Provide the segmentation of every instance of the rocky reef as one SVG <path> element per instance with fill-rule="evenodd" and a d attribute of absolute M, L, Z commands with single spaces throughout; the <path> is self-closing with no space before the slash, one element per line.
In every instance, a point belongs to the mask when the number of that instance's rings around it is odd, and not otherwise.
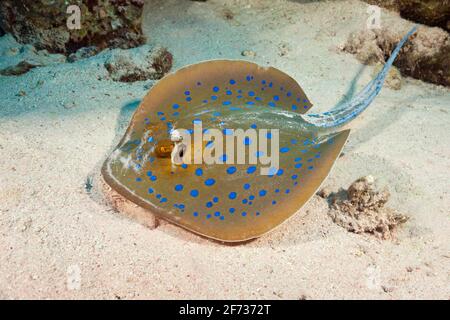
<path fill-rule="evenodd" d="M 394 64 L 400 71 L 404 75 L 432 83 L 450 87 L 450 34 L 439 28 L 421 27 L 411 38 L 405 45 Z M 351 34 L 344 46 L 342 47 L 343 51 L 351 53 L 355 55 L 360 62 L 368 64 L 384 63 L 390 55 L 395 46 L 406 32 L 391 28 L 382 28 L 384 29 L 364 30 Z"/>
<path fill-rule="evenodd" d="M 335 193 L 331 192 L 327 189 L 323 189 L 319 192 L 319 196 L 328 200 L 330 207 L 329 215 L 335 223 L 349 231 L 359 234 L 366 233 L 371 234 L 381 239 L 390 239 L 394 238 L 393 232 L 398 225 L 403 223 L 409 220 L 407 216 L 385 206 L 390 196 L 388 189 L 380 190 L 376 188 L 374 177 L 369 175 L 358 179 L 351 184 L 347 190 L 342 189 Z"/>
<path fill-rule="evenodd" d="M 33 46 L 29 44 L 19 44 L 10 33 L 1 37 L 0 38 L 0 75 L 7 76 L 17 76 L 25 73 L 34 68 L 62 63 L 66 62 L 66 57 L 61 54 L 50 54 L 46 49 L 38 50 Z"/>
<path fill-rule="evenodd" d="M 130 50 L 124 50 L 118 49 L 114 50 L 106 60 L 104 64 L 105 67 L 108 71 L 112 80 L 123 82 L 128 82 L 143 81 L 148 79 L 155 80 L 161 79 L 172 67 L 173 59 L 172 54 L 165 48 L 158 47 L 154 48 L 146 45 Z"/>
<path fill-rule="evenodd" d="M 117 48 L 113 49 L 108 48 L 99 53 L 97 47 L 86 47 L 78 50 L 76 54 L 71 54 L 68 57 L 62 54 L 51 54 L 46 49 L 38 50 L 33 46 L 29 44 L 21 44 L 16 41 L 10 33 L 0 38 L 0 76 L 19 76 L 26 73 L 35 68 L 56 65 L 67 62 L 74 63 L 86 61 L 95 61 L 95 65 L 104 67 L 106 74 L 103 78 L 115 81 L 130 82 L 152 80 L 157 80 L 163 77 L 171 69 L 173 61 L 173 56 L 166 48 L 149 44 L 145 44 L 136 48 L 124 49 Z"/>
<path fill-rule="evenodd" d="M 30 44 L 39 50 L 47 50 L 51 53 L 61 53 L 67 55 L 74 53 L 81 48 L 94 46 L 100 50 L 107 48 L 130 48 L 145 43 L 141 28 L 141 19 L 144 1 L 140 0 L 74 0 L 69 3 L 64 0 L 1 0 L 0 5 L 0 36 L 2 31 L 12 34 L 17 41 L 24 44 Z M 67 25 L 67 19 L 71 16 L 67 11 L 68 5 L 77 5 L 80 10 L 80 28 L 69 29 Z"/>
<path fill-rule="evenodd" d="M 399 12 L 402 17 L 409 20 L 432 26 L 437 26 L 450 31 L 450 0 L 366 0 L 366 2 Z"/>

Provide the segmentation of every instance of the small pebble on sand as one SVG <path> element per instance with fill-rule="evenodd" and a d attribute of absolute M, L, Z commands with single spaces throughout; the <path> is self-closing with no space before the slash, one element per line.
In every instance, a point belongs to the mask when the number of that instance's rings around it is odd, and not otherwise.
<path fill-rule="evenodd" d="M 241 52 L 241 55 L 247 57 L 252 57 L 252 58 L 256 56 L 256 52 L 255 52 L 251 50 L 245 50 Z"/>

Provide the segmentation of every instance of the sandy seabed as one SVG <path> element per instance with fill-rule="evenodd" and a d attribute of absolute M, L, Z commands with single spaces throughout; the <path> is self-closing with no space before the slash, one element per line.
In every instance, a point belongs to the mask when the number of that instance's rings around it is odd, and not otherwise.
<path fill-rule="evenodd" d="M 83 61 L 37 68 L 19 77 L 0 76 L 0 238 L 0 298 L 52 298 L 61 299 L 90 298 L 131 299 L 270 298 L 279 299 L 358 298 L 450 298 L 450 218 L 449 176 L 450 168 L 450 90 L 405 77 L 400 91 L 385 88 L 372 105 L 352 124 L 350 138 L 324 186 L 336 189 L 347 186 L 358 177 L 370 174 L 377 178 L 379 184 L 388 186 L 392 195 L 389 206 L 407 214 L 411 218 L 397 232 L 395 241 L 383 241 L 369 235 L 358 235 L 348 232 L 331 221 L 326 201 L 316 196 L 287 223 L 260 239 L 238 246 L 228 246 L 202 238 L 166 222 L 151 230 L 115 212 L 105 201 L 98 184 L 100 166 L 122 135 L 134 110 L 153 82 L 120 83 L 109 80 L 100 55 Z M 298 80 L 318 111 L 324 111 L 342 98 L 352 80 L 362 67 L 354 57 L 338 51 L 351 32 L 365 28 L 367 4 L 359 1 L 200 1 L 146 1 L 144 29 L 150 43 L 166 46 L 174 54 L 174 69 L 202 60 L 218 58 L 248 59 L 263 65 L 273 65 Z M 412 24 L 384 10 L 381 22 L 407 30 Z M 369 66 L 363 69 L 358 88 L 370 81 L 374 68 Z M 93 177 L 93 190 L 89 193 L 84 189 L 87 176 Z M 257 53 L 246 57 L 240 54 L 245 50 Z"/>

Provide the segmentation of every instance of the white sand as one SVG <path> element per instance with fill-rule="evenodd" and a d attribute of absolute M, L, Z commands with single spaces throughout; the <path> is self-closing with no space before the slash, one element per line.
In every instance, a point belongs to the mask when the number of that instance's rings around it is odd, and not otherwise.
<path fill-rule="evenodd" d="M 184 298 L 290 298 L 433 298 L 448 299 L 450 295 L 450 201 L 449 192 L 450 152 L 450 90 L 408 78 L 399 92 L 386 88 L 367 111 L 350 125 L 353 129 L 342 156 L 325 184 L 335 189 L 346 186 L 360 176 L 371 174 L 378 178 L 381 185 L 388 185 L 392 195 L 389 206 L 408 214 L 411 218 L 397 233 L 397 241 L 382 241 L 367 235 L 355 235 L 334 224 L 328 216 L 326 200 L 316 197 L 286 224 L 258 240 L 239 246 L 227 246 L 206 240 L 166 222 L 153 231 L 114 212 L 105 203 L 97 185 L 99 168 L 124 131 L 136 104 L 147 92 L 146 83 L 122 84 L 106 80 L 101 56 L 87 61 L 39 68 L 19 77 L 0 77 L 0 234 L 0 298 L 149 298 L 153 299 Z M 249 50 L 256 52 L 255 62 L 280 68 L 297 79 L 318 110 L 325 110 L 340 99 L 361 66 L 354 57 L 336 51 L 351 32 L 365 27 L 367 5 L 358 1 L 226 1 L 226 7 L 219 0 L 200 2 L 160 0 L 147 2 L 144 30 L 152 43 L 167 46 L 175 58 L 175 68 L 201 60 L 215 58 L 243 58 L 240 51 Z M 384 11 L 382 23 L 399 25 L 406 30 L 410 24 Z M 93 175 L 95 185 L 91 194 L 85 193 L 84 183 L 88 175 Z M 367 67 L 358 83 L 359 88 L 370 80 L 373 67 Z M 226 8 L 236 14 L 233 20 L 224 20 L 222 12 Z M 279 56 L 282 46 L 288 48 L 285 56 Z M 20 90 L 26 91 L 26 96 L 16 96 Z"/>

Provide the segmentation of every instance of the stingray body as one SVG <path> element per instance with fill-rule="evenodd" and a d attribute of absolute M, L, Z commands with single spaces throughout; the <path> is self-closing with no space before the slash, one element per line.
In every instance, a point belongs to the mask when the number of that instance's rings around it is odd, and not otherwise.
<path fill-rule="evenodd" d="M 380 74 L 359 94 L 350 101 L 321 114 L 306 113 L 312 105 L 296 81 L 284 73 L 274 68 L 266 68 L 244 61 L 219 60 L 203 62 L 183 68 L 159 81 L 144 98 L 134 115 L 124 137 L 103 165 L 102 172 L 106 182 L 118 193 L 140 206 L 163 218 L 201 235 L 223 241 L 242 241 L 258 237 L 274 228 L 292 216 L 314 194 L 328 174 L 347 140 L 349 130 L 339 131 L 339 127 L 348 122 L 362 112 L 373 100 L 380 90 L 388 70 L 403 44 L 414 31 L 414 28 L 405 37 L 393 52 Z M 217 153 L 225 149 L 214 149 L 215 140 L 205 141 L 201 146 L 203 151 L 212 149 L 221 160 L 215 164 L 174 162 L 171 132 L 182 128 L 190 131 L 195 122 L 201 122 L 205 135 L 211 129 L 218 129 L 226 134 L 229 129 L 266 129 L 265 134 L 270 144 L 272 129 L 279 129 L 279 163 L 276 170 L 265 175 L 258 174 L 262 163 L 236 163 L 234 155 Z M 256 152 L 256 158 L 263 156 L 261 150 L 252 148 L 253 138 L 245 137 L 246 159 Z M 187 151 L 196 148 L 190 143 Z"/>

